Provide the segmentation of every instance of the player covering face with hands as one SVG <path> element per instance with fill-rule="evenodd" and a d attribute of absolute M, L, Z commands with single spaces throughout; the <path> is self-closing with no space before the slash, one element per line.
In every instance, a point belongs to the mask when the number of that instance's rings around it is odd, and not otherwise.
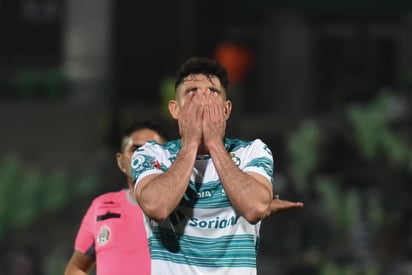
<path fill-rule="evenodd" d="M 231 101 L 226 100 L 226 92 L 222 87 L 218 87 L 220 83 L 218 77 L 211 77 L 201 74 L 188 77 L 184 80 L 181 88 L 181 92 L 176 92 L 176 99 L 169 102 L 169 107 L 174 118 L 178 119 L 181 138 L 186 137 L 196 139 L 199 144 L 199 149 L 198 153 L 203 153 L 208 151 L 206 144 L 212 139 L 222 140 L 225 134 L 226 122 L 229 117 L 231 111 L 232 105 Z M 281 200 L 278 195 L 274 195 L 273 199 L 267 213 L 268 216 L 280 210 L 303 207 L 303 202 L 293 202 L 285 200 Z M 191 135 L 190 129 L 193 129 L 196 135 Z M 187 101 L 188 103 L 185 108 L 184 105 Z M 192 125 L 196 127 L 191 128 Z"/>
<path fill-rule="evenodd" d="M 249 141 L 225 137 L 226 126 L 233 104 L 225 97 L 228 83 L 226 70 L 222 65 L 212 59 L 193 57 L 184 62 L 177 76 L 175 98 L 169 102 L 169 110 L 172 116 L 178 123 L 180 138 L 161 144 L 152 142 L 137 149 L 132 158 L 132 177 L 135 184 L 135 195 L 146 216 L 146 226 L 152 261 L 152 274 L 225 274 L 229 275 L 256 274 L 256 250 L 259 237 L 260 221 L 271 212 L 273 171 L 273 158 L 270 149 L 259 139 Z"/>
<path fill-rule="evenodd" d="M 200 154 L 208 152 L 208 147 L 216 143 L 221 143 L 225 133 L 226 125 L 226 121 L 229 117 L 232 106 L 231 102 L 226 99 L 226 94 L 217 77 L 198 74 L 189 76 L 181 85 L 178 89 L 176 99 L 169 102 L 169 108 L 173 117 L 178 120 L 180 133 L 183 142 L 187 142 L 199 147 L 198 152 Z"/>

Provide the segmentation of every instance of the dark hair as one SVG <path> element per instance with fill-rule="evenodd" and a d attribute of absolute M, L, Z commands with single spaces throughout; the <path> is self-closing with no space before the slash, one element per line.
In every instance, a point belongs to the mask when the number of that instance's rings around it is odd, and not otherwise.
<path fill-rule="evenodd" d="M 205 57 L 191 57 L 184 62 L 181 66 L 178 72 L 175 84 L 175 89 L 180 85 L 187 76 L 194 74 L 201 74 L 205 75 L 209 77 L 214 76 L 219 79 L 221 84 L 226 91 L 228 84 L 228 77 L 226 68 L 221 64 L 217 61 L 213 59 Z"/>
<path fill-rule="evenodd" d="M 162 138 L 167 142 L 168 138 L 166 131 L 156 122 L 149 120 L 142 120 L 140 121 L 135 122 L 127 127 L 123 132 L 121 138 L 121 149 L 122 153 L 124 149 L 124 142 L 125 138 L 129 138 L 134 132 L 144 129 L 149 129 L 156 132 Z"/>

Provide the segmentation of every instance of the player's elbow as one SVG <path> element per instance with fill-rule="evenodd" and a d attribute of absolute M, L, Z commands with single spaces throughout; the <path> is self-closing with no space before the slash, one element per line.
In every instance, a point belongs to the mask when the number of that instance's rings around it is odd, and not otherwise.
<path fill-rule="evenodd" d="M 167 219 L 170 214 L 170 210 L 169 212 L 166 207 L 163 207 L 158 204 L 154 203 L 155 204 L 145 204 L 142 208 L 146 215 L 157 222 L 161 222 Z"/>
<path fill-rule="evenodd" d="M 254 224 L 255 224 L 262 220 L 267 216 L 268 210 L 268 205 L 264 204 L 260 204 L 252 208 L 251 206 L 247 211 L 244 212 L 244 217 L 249 223 Z"/>

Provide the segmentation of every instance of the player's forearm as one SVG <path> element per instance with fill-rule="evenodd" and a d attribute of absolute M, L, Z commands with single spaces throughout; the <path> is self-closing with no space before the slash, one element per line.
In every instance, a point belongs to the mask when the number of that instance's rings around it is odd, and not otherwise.
<path fill-rule="evenodd" d="M 267 184 L 260 182 L 250 175 L 240 170 L 234 163 L 231 157 L 223 145 L 210 146 L 209 149 L 212 159 L 226 193 L 234 207 L 251 223 L 255 223 L 266 217 L 272 197 L 272 190 L 269 184 Z"/>
<path fill-rule="evenodd" d="M 188 185 L 194 164 L 196 156 L 197 147 L 183 146 L 181 151 L 178 154 L 175 160 L 166 172 L 155 177 L 142 188 L 137 196 L 137 198 L 143 209 L 148 216 L 157 221 L 161 221 L 167 218 L 173 210 L 175 210 L 182 198 L 188 186 Z"/>

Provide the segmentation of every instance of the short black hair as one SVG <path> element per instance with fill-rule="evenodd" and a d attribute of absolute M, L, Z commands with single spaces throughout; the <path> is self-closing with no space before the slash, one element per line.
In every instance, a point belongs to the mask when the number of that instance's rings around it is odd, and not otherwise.
<path fill-rule="evenodd" d="M 142 121 L 137 121 L 128 126 L 123 132 L 121 138 L 121 152 L 123 152 L 124 148 L 124 142 L 125 138 L 129 138 L 134 132 L 144 129 L 148 129 L 156 132 L 160 137 L 166 141 L 169 139 L 167 134 L 163 127 L 158 123 L 154 121 L 150 120 L 140 120 Z"/>
<path fill-rule="evenodd" d="M 226 68 L 216 60 L 206 57 L 191 57 L 184 62 L 181 66 L 177 74 L 175 85 L 175 91 L 187 76 L 194 74 L 201 74 L 205 75 L 209 77 L 214 76 L 219 79 L 222 86 L 226 91 L 228 84 L 228 77 Z"/>

